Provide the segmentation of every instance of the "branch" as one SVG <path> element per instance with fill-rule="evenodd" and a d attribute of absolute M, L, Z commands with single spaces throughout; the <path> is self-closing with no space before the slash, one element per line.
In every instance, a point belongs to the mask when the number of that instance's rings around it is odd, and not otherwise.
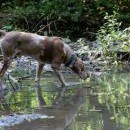
<path fill-rule="evenodd" d="M 51 28 L 50 27 L 50 25 L 56 22 L 56 21 L 60 21 L 59 20 L 55 20 L 49 23 L 45 26 L 38 30 L 36 33 L 40 32 L 46 28 L 47 27 Z M 50 32 L 50 29 L 49 30 Z"/>

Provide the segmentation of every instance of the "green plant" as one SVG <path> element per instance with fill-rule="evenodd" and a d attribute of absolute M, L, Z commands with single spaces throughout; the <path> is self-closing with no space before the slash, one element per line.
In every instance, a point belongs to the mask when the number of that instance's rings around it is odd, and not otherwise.
<path fill-rule="evenodd" d="M 107 21 L 102 25 L 104 26 L 101 26 L 99 32 L 98 30 L 98 34 L 97 37 L 100 42 L 102 46 L 102 49 L 104 52 L 108 50 L 110 46 L 114 41 L 118 39 L 117 37 L 119 30 L 120 25 L 122 24 L 117 21 L 117 15 L 118 15 L 115 11 L 112 15 L 108 15 L 108 13 L 105 14 L 107 15 L 103 18 Z"/>
<path fill-rule="evenodd" d="M 110 56 L 114 56 L 114 54 L 112 50 L 111 49 L 113 48 L 113 44 L 118 41 L 119 41 L 120 37 L 120 33 L 119 28 L 121 24 L 121 23 L 117 21 L 117 16 L 120 15 L 115 12 L 114 11 L 112 15 L 108 15 L 108 13 L 106 13 L 106 16 L 104 18 L 106 22 L 102 25 L 104 26 L 101 26 L 98 32 L 97 38 L 101 44 L 100 49 L 99 47 L 100 51 L 102 51 L 104 53 L 105 57 L 105 59 L 110 59 Z"/>
<path fill-rule="evenodd" d="M 13 26 L 8 24 L 6 25 L 1 29 L 3 29 L 9 31 L 13 30 Z"/>
<path fill-rule="evenodd" d="M 40 12 L 43 17 L 44 15 L 44 19 L 47 19 L 48 21 L 54 19 L 52 20 L 57 19 L 58 19 L 67 17 L 71 19 L 73 21 L 77 22 L 79 19 L 81 15 L 83 8 L 83 2 L 82 4 L 81 0 L 74 0 L 66 1 L 62 0 L 64 1 L 54 0 L 45 0 L 41 2 L 40 8 Z"/>
<path fill-rule="evenodd" d="M 3 16 L 2 17 L 0 25 L 5 26 L 10 24 L 13 28 L 22 30 L 26 30 L 30 32 L 39 32 L 40 34 L 55 35 L 73 38 L 85 37 L 90 39 L 93 40 L 95 39 L 95 35 L 93 35 L 87 32 L 97 32 L 97 31 L 104 21 L 103 17 L 104 17 L 105 13 L 108 12 L 108 14 L 112 14 L 113 11 L 120 13 L 120 18 L 119 16 L 118 20 L 126 21 L 122 24 L 124 28 L 125 26 L 129 24 L 130 16 L 129 5 L 130 5 L 128 0 L 121 0 L 117 1 L 109 0 L 110 1 L 102 0 L 95 0 L 97 1 L 89 0 L 68 0 L 70 1 L 62 0 L 13 0 L 11 1 L 7 0 L 3 1 L 3 0 L 0 2 L 0 6 L 1 14 L 8 14 L 9 17 Z"/>
<path fill-rule="evenodd" d="M 117 17 L 120 15 L 115 12 L 114 11 L 113 15 L 108 15 L 108 13 L 105 14 L 107 15 L 103 18 L 107 21 L 102 25 L 104 26 L 101 26 L 97 36 L 98 39 L 101 44 L 100 51 L 101 51 L 105 54 L 105 58 L 108 59 L 110 59 L 111 55 L 114 59 L 114 60 L 118 58 L 116 57 L 118 52 L 123 53 L 121 52 L 125 52 L 127 53 L 130 49 L 130 28 L 126 28 L 125 30 L 120 31 L 120 27 L 121 23 L 119 21 L 118 23 Z"/>

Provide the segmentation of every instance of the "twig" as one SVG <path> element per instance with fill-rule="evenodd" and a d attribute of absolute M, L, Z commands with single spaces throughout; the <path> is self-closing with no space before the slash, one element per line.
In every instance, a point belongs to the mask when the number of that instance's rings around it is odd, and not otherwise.
<path fill-rule="evenodd" d="M 85 32 L 89 34 L 97 35 L 99 33 L 89 32 Z"/>
<path fill-rule="evenodd" d="M 10 79 L 10 75 L 8 73 L 8 79 L 10 84 L 14 91 L 15 91 L 15 88 Z"/>
<path fill-rule="evenodd" d="M 42 18 L 34 27 L 32 31 L 30 32 L 33 32 L 38 25 L 44 20 Z"/>
<path fill-rule="evenodd" d="M 28 31 L 29 29 L 29 24 L 26 17 L 23 17 L 25 21 L 27 23 Z"/>
<path fill-rule="evenodd" d="M 56 21 L 60 21 L 59 20 L 55 20 L 49 23 L 45 26 L 38 30 L 38 31 L 35 33 L 40 32 L 45 29 L 45 28 L 49 26 L 50 28 L 50 25 L 56 22 Z M 49 30 L 50 30 L 50 29 L 49 28 Z"/>
<path fill-rule="evenodd" d="M 16 88 L 19 88 L 18 80 L 16 80 L 14 77 L 11 76 L 8 71 L 5 73 L 7 75 L 9 83 L 9 82 L 14 91 L 16 90 Z M 13 85 L 12 82 L 15 84 Z M 11 82 L 11 81 L 13 81 Z M 15 86 L 14 85 L 15 85 Z"/>
<path fill-rule="evenodd" d="M 20 80 L 23 80 L 30 77 L 31 75 L 32 74 L 25 76 L 17 78 L 18 82 Z"/>

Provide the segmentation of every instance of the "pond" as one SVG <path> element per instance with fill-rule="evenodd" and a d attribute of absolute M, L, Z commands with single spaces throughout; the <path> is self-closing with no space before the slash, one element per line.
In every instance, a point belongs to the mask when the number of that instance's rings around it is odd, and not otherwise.
<path fill-rule="evenodd" d="M 60 88 L 59 85 L 60 84 L 58 80 L 54 75 L 49 73 L 45 74 L 42 80 L 40 88 L 37 88 L 34 84 L 34 77 L 22 81 L 19 88 L 14 92 L 12 90 L 5 94 L 5 99 L 4 106 L 8 106 L 6 111 L 1 103 L 0 110 L 0 130 L 130 130 L 130 69 L 130 65 L 121 65 L 123 66 L 113 67 L 108 71 L 107 71 L 101 76 L 97 76 L 85 82 L 80 81 L 77 76 L 73 75 L 64 74 L 67 82 L 71 84 L 65 89 Z M 10 84 L 7 86 L 11 88 Z"/>

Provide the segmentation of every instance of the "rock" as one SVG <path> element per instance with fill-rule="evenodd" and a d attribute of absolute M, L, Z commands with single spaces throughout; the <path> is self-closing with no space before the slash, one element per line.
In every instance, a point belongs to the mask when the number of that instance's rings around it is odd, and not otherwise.
<path fill-rule="evenodd" d="M 22 123 L 24 121 L 29 121 L 29 122 L 33 120 L 39 119 L 54 118 L 53 116 L 50 116 L 38 114 L 29 114 L 21 115 L 13 114 L 15 115 L 7 116 L 0 117 L 0 127 L 10 126 L 14 126 L 14 125 Z"/>
<path fill-rule="evenodd" d="M 68 38 L 63 38 L 63 39 L 66 44 L 70 44 L 72 41 Z"/>
<path fill-rule="evenodd" d="M 52 69 L 50 64 L 46 64 L 43 69 L 46 73 L 46 71 L 51 72 L 54 70 Z"/>

